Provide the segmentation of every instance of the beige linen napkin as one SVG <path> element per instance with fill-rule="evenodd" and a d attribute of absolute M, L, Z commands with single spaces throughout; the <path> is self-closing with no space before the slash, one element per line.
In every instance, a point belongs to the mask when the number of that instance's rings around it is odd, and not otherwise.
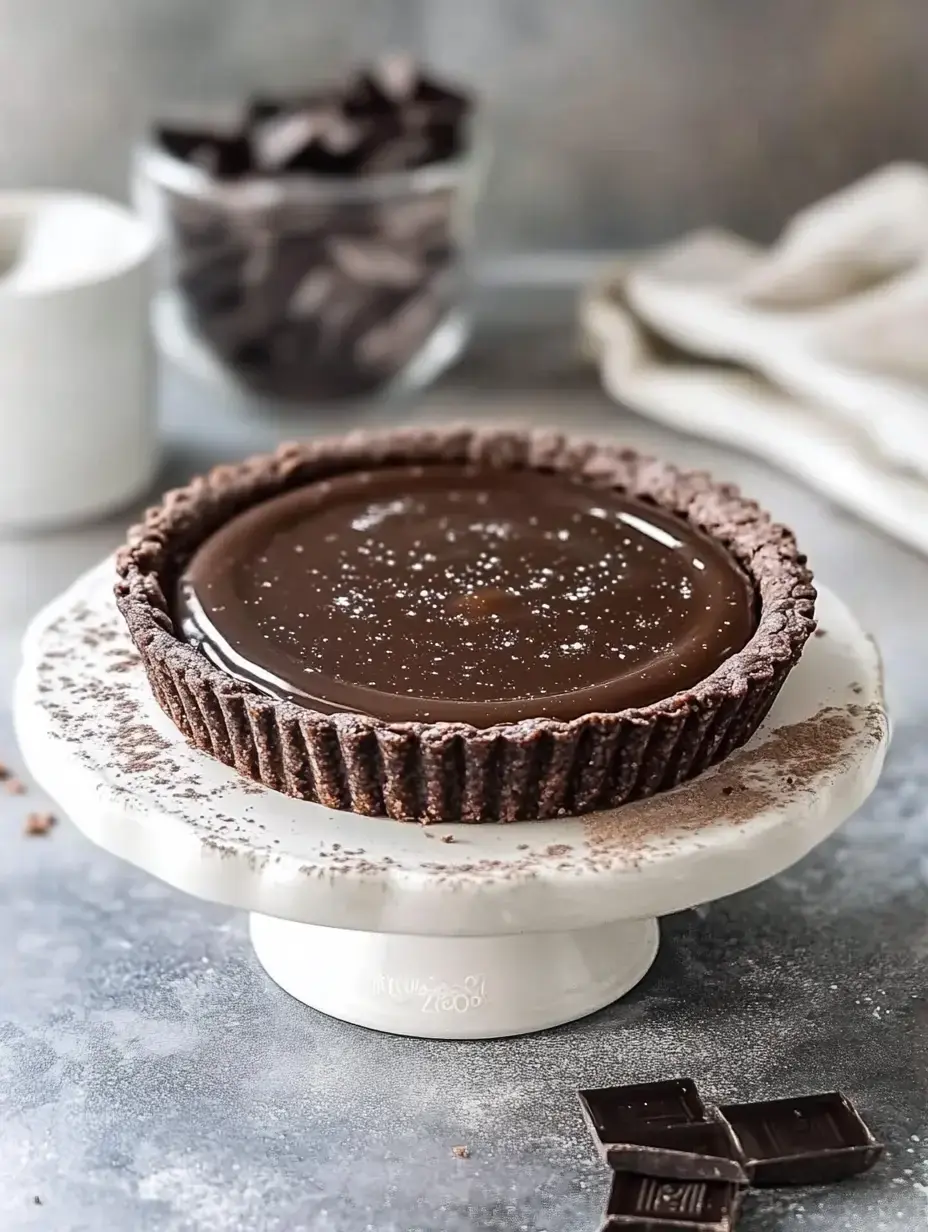
<path fill-rule="evenodd" d="M 607 391 L 640 412 L 687 431 L 742 447 L 779 465 L 849 509 L 920 550 L 928 552 L 928 169 L 896 164 L 797 215 L 775 246 L 766 251 L 722 231 L 702 231 L 666 248 L 617 264 L 584 293 L 580 319 L 589 351 L 597 358 Z"/>

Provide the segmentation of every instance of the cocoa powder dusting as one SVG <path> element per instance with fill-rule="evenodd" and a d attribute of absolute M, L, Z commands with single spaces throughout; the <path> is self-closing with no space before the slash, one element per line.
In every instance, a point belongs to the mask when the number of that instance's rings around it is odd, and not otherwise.
<path fill-rule="evenodd" d="M 715 771 L 673 791 L 626 805 L 615 813 L 594 815 L 585 820 L 585 834 L 590 847 L 599 852 L 642 848 L 651 838 L 673 831 L 693 832 L 719 820 L 741 825 L 783 800 L 785 782 L 790 792 L 809 789 L 818 777 L 838 765 L 847 742 L 855 731 L 855 718 L 867 717 L 867 736 L 874 744 L 883 739 L 885 720 L 882 709 L 876 703 L 868 707 L 853 706 L 842 710 L 827 707 L 803 722 L 775 729 L 763 744 L 731 754 Z"/>

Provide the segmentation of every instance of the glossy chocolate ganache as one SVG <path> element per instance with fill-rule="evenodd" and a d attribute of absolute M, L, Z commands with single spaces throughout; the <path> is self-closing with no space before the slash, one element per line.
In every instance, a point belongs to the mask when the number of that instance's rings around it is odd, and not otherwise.
<path fill-rule="evenodd" d="M 756 628 L 755 595 L 750 581 L 723 546 L 675 515 L 617 492 L 553 474 L 447 465 L 354 471 L 269 499 L 232 519 L 198 548 L 180 578 L 175 602 L 183 635 L 222 670 L 267 694 L 327 713 L 351 711 L 390 721 L 463 722 L 482 727 L 534 717 L 563 719 L 648 705 L 696 685 L 747 642 Z"/>

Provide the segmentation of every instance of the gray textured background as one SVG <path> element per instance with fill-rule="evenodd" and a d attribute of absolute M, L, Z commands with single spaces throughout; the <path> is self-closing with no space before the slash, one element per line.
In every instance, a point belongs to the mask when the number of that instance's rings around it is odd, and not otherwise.
<path fill-rule="evenodd" d="M 724 221 L 749 234 L 767 237 L 798 206 L 894 156 L 928 158 L 927 0 L 513 0 L 95 0 L 0 0 L 0 185 L 79 185 L 121 195 L 130 136 L 159 105 L 178 100 L 228 100 L 255 86 L 299 87 L 383 46 L 411 47 L 440 67 L 475 83 L 485 92 L 499 149 L 484 215 L 484 242 L 493 249 L 594 248 L 648 242 L 710 220 Z"/>

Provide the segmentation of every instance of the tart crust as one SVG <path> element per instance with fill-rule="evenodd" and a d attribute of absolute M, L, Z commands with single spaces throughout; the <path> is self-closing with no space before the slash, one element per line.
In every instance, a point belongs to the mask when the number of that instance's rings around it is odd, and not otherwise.
<path fill-rule="evenodd" d="M 705 473 L 684 471 L 616 445 L 571 439 L 556 433 L 455 428 L 364 433 L 291 445 L 233 466 L 222 466 L 165 496 L 130 533 L 118 556 L 116 598 L 159 704 L 191 744 L 249 778 L 288 795 L 359 814 L 440 823 L 542 819 L 609 808 L 674 786 L 695 776 L 745 742 L 766 715 L 814 628 L 815 589 L 792 533 L 729 485 L 715 484 Z M 539 718 L 486 728 L 447 722 L 392 723 L 352 713 L 325 714 L 265 695 L 229 676 L 178 635 L 171 613 L 171 597 L 180 571 L 200 542 L 243 509 L 289 489 L 346 471 L 399 463 L 465 463 L 497 468 L 565 473 L 596 486 L 614 487 L 683 517 L 725 545 L 752 580 L 758 596 L 758 627 L 746 645 L 697 685 L 646 707 L 586 715 L 567 721 Z"/>

